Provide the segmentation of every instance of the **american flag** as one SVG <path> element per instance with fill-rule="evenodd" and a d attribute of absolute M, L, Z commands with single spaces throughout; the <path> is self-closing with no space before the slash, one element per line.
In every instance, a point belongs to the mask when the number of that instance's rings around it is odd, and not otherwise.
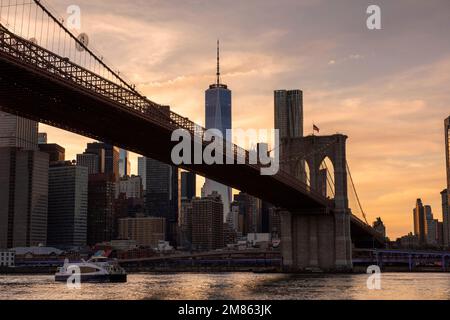
<path fill-rule="evenodd" d="M 319 133 L 320 131 L 320 130 L 314 123 L 313 126 L 313 131 L 315 131 Z"/>

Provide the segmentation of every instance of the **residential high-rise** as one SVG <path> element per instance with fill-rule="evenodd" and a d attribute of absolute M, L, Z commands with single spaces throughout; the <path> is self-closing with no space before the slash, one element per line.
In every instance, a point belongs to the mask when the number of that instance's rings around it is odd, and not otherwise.
<path fill-rule="evenodd" d="M 303 137 L 303 92 L 300 90 L 278 90 L 274 92 L 275 117 L 274 115 L 275 123 L 275 129 L 279 129 L 280 138 L 288 138 Z"/>
<path fill-rule="evenodd" d="M 414 223 L 414 235 L 418 236 L 419 242 L 422 245 L 426 244 L 427 238 L 428 227 L 427 226 L 427 218 L 425 213 L 425 209 L 424 207 L 421 199 L 417 199 L 416 203 L 416 207 L 413 209 Z"/>
<path fill-rule="evenodd" d="M 138 175 L 141 177 L 142 181 L 143 189 L 145 192 L 146 188 L 146 182 L 147 178 L 146 177 L 146 157 L 138 157 Z"/>
<path fill-rule="evenodd" d="M 272 207 L 269 211 L 269 231 L 271 234 L 273 239 L 280 239 L 281 237 L 281 219 L 279 211 L 274 207 Z"/>
<path fill-rule="evenodd" d="M 205 251 L 220 249 L 224 247 L 223 240 L 223 206 L 220 195 L 216 191 L 206 197 L 192 199 L 192 247 L 194 250 Z"/>
<path fill-rule="evenodd" d="M 142 198 L 143 194 L 142 185 L 142 181 L 140 176 L 136 176 L 132 175 L 134 176 L 127 176 L 121 177 L 119 181 L 117 182 L 116 193 L 116 199 L 120 193 L 125 194 L 126 198 Z"/>
<path fill-rule="evenodd" d="M 138 246 L 146 246 L 154 248 L 158 247 L 158 242 L 165 239 L 165 219 L 158 217 L 137 217 L 135 218 L 127 218 L 119 219 L 119 238 L 122 239 L 135 240 Z"/>
<path fill-rule="evenodd" d="M 88 245 L 94 245 L 101 242 L 109 241 L 113 238 L 114 230 L 114 209 L 115 187 L 115 176 L 106 174 L 102 174 L 97 174 L 89 175 L 88 180 Z"/>
<path fill-rule="evenodd" d="M 373 223 L 372 225 L 375 231 L 376 231 L 380 234 L 385 238 L 386 238 L 386 228 L 383 222 L 379 216 Z"/>
<path fill-rule="evenodd" d="M 5 147 L 0 149 L 0 248 L 24 247 L 35 246 L 41 244 L 45 245 L 47 241 L 47 220 L 48 198 L 48 179 L 49 157 L 47 153 L 30 150 L 25 150 L 13 147 Z M 24 141 L 22 138 L 15 141 Z"/>
<path fill-rule="evenodd" d="M 163 217 L 166 221 L 166 239 L 175 245 L 177 239 L 176 232 L 178 221 L 178 213 L 180 206 L 180 194 L 178 168 L 158 161 L 150 158 L 146 158 L 146 181 L 145 202 L 147 215 L 157 217 Z"/>
<path fill-rule="evenodd" d="M 239 228 L 239 216 L 240 212 L 239 211 L 240 208 L 238 203 L 234 201 L 231 203 L 231 207 L 229 217 L 228 215 L 227 221 L 228 225 L 236 232 L 239 232 L 241 235 L 243 230 Z"/>
<path fill-rule="evenodd" d="M 143 198 L 127 198 L 125 193 L 121 193 L 114 201 L 114 210 L 113 233 L 113 238 L 119 238 L 119 223 L 120 219 L 128 218 L 132 218 L 142 216 L 144 216 L 145 211 Z"/>
<path fill-rule="evenodd" d="M 180 232 L 179 237 L 179 245 L 184 248 L 189 250 L 192 249 L 192 201 L 188 200 L 182 199 L 181 204 L 180 216 L 179 221 L 179 228 Z"/>
<path fill-rule="evenodd" d="M 38 122 L 0 111 L 0 147 L 12 147 L 21 148 L 25 150 L 38 150 Z"/>
<path fill-rule="evenodd" d="M 129 176 L 131 175 L 131 165 L 128 151 L 123 149 L 119 149 L 119 175 L 120 177 Z"/>
<path fill-rule="evenodd" d="M 185 172 L 181 172 L 181 199 L 184 200 L 190 200 L 196 196 L 196 177 L 195 173 L 184 171 Z"/>
<path fill-rule="evenodd" d="M 441 192 L 442 205 L 442 209 L 443 223 L 442 229 L 443 246 L 445 247 L 449 247 L 450 243 L 450 209 L 449 202 L 448 191 L 449 190 L 445 189 Z"/>
<path fill-rule="evenodd" d="M 205 93 L 205 125 L 206 129 L 216 129 L 220 131 L 225 139 L 231 142 L 232 138 L 230 130 L 232 129 L 232 92 L 228 89 L 227 85 L 221 83 L 220 76 L 220 67 L 219 40 L 217 43 L 217 62 L 216 83 L 210 85 L 209 88 Z M 231 188 L 210 179 L 205 179 L 205 184 L 203 188 L 205 195 L 208 195 L 215 191 L 219 193 L 222 199 L 225 216 L 226 219 L 230 211 L 230 206 L 232 199 L 232 192 Z"/>
<path fill-rule="evenodd" d="M 244 235 L 251 233 L 262 233 L 262 201 L 259 199 L 243 192 L 241 192 L 234 196 L 234 201 L 239 207 L 239 213 L 242 218 L 243 225 L 241 230 Z"/>
<path fill-rule="evenodd" d="M 41 152 L 45 152 L 49 154 L 49 159 L 50 163 L 65 161 L 65 148 L 57 144 L 47 144 L 41 143 L 38 145 Z"/>
<path fill-rule="evenodd" d="M 86 167 L 74 165 L 70 162 L 66 162 L 49 166 L 49 192 L 48 215 L 48 239 L 47 243 L 51 246 L 62 248 L 86 246 L 87 242 L 87 221 L 88 199 L 88 170 Z"/>
<path fill-rule="evenodd" d="M 431 207 L 432 206 L 426 205 L 424 207 L 427 225 L 427 234 L 426 241 L 428 245 L 435 246 L 437 245 L 438 230 L 438 220 L 434 219 L 434 218 Z"/>
<path fill-rule="evenodd" d="M 437 225 L 437 244 L 440 246 L 444 246 L 443 229 L 443 222 L 439 222 L 438 220 Z"/>

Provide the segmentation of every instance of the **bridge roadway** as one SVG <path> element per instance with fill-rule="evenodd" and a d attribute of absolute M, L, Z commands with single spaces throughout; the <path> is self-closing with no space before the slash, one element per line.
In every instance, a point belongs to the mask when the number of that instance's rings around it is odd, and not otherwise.
<path fill-rule="evenodd" d="M 193 134 L 202 134 L 205 130 L 187 119 L 172 112 L 161 106 L 150 101 L 129 89 L 111 82 L 37 45 L 15 35 L 1 27 L 0 32 L 0 110 L 14 114 L 98 140 L 108 142 L 120 147 L 172 165 L 171 150 L 176 143 L 171 141 L 172 132 L 176 129 L 183 128 L 188 130 Z M 309 189 L 307 185 L 285 173 L 281 172 L 273 176 L 262 176 L 258 165 L 248 164 L 248 153 L 234 145 L 234 153 L 245 152 L 247 159 L 247 164 L 223 165 L 182 165 L 181 167 L 212 179 L 265 200 L 277 206 L 296 211 L 329 213 L 329 201 L 319 193 Z"/>

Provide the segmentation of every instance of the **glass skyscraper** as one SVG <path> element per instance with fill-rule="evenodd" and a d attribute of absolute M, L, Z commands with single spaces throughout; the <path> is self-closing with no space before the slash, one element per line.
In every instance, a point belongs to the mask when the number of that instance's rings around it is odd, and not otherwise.
<path fill-rule="evenodd" d="M 150 158 L 145 158 L 146 168 L 146 181 L 145 202 L 146 212 L 148 216 L 159 217 L 165 218 L 166 224 L 166 239 L 174 245 L 176 244 L 176 228 L 178 221 L 178 212 L 181 198 L 180 195 L 178 168 Z"/>
<path fill-rule="evenodd" d="M 88 168 L 82 166 L 74 165 L 69 162 L 51 165 L 49 171 L 49 189 L 48 212 L 48 239 L 47 241 L 48 245 L 64 248 L 80 246 L 84 246 L 87 244 L 88 188 Z"/>
<path fill-rule="evenodd" d="M 145 191 L 146 189 L 147 178 L 146 171 L 146 157 L 138 157 L 138 175 L 141 177 L 142 181 L 143 190 Z"/>
<path fill-rule="evenodd" d="M 181 172 L 181 199 L 184 200 L 189 200 L 189 201 L 196 196 L 196 177 L 195 173 L 184 171 L 186 172 Z"/>
<path fill-rule="evenodd" d="M 232 114 L 231 110 L 232 104 L 232 94 L 226 85 L 221 83 L 220 78 L 220 66 L 219 43 L 217 41 L 217 64 L 216 83 L 210 85 L 208 90 L 205 93 L 205 125 L 206 129 L 219 129 L 225 139 L 231 141 L 231 134 L 227 134 L 226 129 L 231 130 L 232 126 Z M 217 191 L 222 198 L 225 220 L 230 212 L 230 204 L 232 199 L 231 188 L 209 179 L 206 179 L 203 189 L 203 194 L 206 196 L 210 195 L 213 191 Z"/>
<path fill-rule="evenodd" d="M 130 162 L 129 153 L 128 151 L 123 149 L 119 149 L 119 176 L 121 177 L 130 176 L 131 174 L 131 166 Z"/>

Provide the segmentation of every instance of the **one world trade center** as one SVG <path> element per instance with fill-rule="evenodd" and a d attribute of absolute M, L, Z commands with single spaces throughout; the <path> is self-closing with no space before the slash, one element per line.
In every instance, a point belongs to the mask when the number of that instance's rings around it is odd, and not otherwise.
<path fill-rule="evenodd" d="M 232 94 L 226 85 L 221 83 L 220 78 L 220 65 L 219 40 L 217 43 L 217 64 L 216 83 L 209 86 L 209 88 L 205 93 L 205 123 L 206 129 L 218 129 L 222 134 L 225 139 L 231 141 L 231 131 L 227 133 L 227 130 L 231 130 L 232 126 L 231 100 Z M 226 219 L 230 211 L 230 204 L 232 199 L 231 188 L 210 179 L 206 179 L 205 184 L 203 188 L 203 192 L 206 197 L 214 191 L 218 192 L 221 196 L 223 202 L 224 212 L 224 218 Z"/>

